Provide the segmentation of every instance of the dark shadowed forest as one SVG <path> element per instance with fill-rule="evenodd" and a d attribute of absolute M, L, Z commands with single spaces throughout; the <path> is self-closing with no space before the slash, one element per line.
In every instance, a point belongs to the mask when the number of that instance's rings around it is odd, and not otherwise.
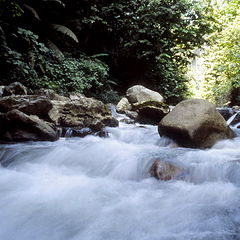
<path fill-rule="evenodd" d="M 51 88 L 62 94 L 71 91 L 76 91 L 89 96 L 93 96 L 106 102 L 116 102 L 126 89 L 135 84 L 140 84 L 160 92 L 165 98 L 168 103 L 174 104 L 185 98 L 194 94 L 189 85 L 190 78 L 187 73 L 189 65 L 196 55 L 196 50 L 205 47 L 204 55 L 207 70 L 205 78 L 200 87 L 204 97 L 209 99 L 216 103 L 231 101 L 235 104 L 239 101 L 237 96 L 239 91 L 239 35 L 239 0 L 226 1 L 168 0 L 123 0 L 115 1 L 107 0 L 0 0 L 1 66 L 1 85 L 7 85 L 15 81 L 19 81 L 33 91 L 40 88 Z"/>

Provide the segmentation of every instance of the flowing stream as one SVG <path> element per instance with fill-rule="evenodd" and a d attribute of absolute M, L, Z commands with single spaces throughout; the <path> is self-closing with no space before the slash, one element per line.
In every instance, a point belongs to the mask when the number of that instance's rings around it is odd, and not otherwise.
<path fill-rule="evenodd" d="M 230 140 L 218 142 L 213 148 L 206 150 L 199 150 L 179 148 L 173 148 L 174 144 L 170 140 L 159 137 L 156 126 L 127 124 L 121 123 L 119 128 L 108 128 L 110 138 L 101 138 L 94 136 L 88 136 L 84 138 L 63 138 L 56 142 L 34 142 L 4 145 L 0 145 L 0 240 L 7 240 L 240 240 L 240 137 Z M 178 178 L 168 181 L 159 181 L 149 175 L 149 169 L 156 158 L 173 163 L 185 170 Z"/>

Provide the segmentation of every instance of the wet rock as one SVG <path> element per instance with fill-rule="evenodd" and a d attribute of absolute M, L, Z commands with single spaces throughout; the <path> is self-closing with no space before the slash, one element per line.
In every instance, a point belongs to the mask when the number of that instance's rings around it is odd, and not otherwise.
<path fill-rule="evenodd" d="M 5 86 L 3 89 L 2 96 L 20 95 L 27 95 L 27 90 L 25 86 L 19 82 L 15 82 L 9 85 L 10 86 Z"/>
<path fill-rule="evenodd" d="M 223 116 L 226 121 L 232 116 L 233 116 L 235 112 L 232 108 L 226 107 L 222 107 L 224 108 L 217 108 L 217 109 L 222 116 Z"/>
<path fill-rule="evenodd" d="M 106 138 L 110 135 L 109 134 L 106 130 L 107 129 L 103 129 L 99 131 L 94 134 L 94 135 L 99 137 Z"/>
<path fill-rule="evenodd" d="M 66 138 L 73 137 L 80 137 L 82 138 L 86 136 L 91 135 L 102 137 L 108 137 L 108 131 L 107 133 L 106 129 L 102 129 L 98 131 L 94 131 L 93 129 L 85 127 L 80 128 L 76 127 L 72 128 L 62 128 L 62 132 L 61 136 L 64 137 L 68 137 Z"/>
<path fill-rule="evenodd" d="M 107 117 L 106 117 L 102 119 L 102 123 L 103 122 L 105 126 L 114 127 L 118 127 L 119 125 L 119 121 L 115 118 L 111 116 Z"/>
<path fill-rule="evenodd" d="M 14 109 L 6 113 L 0 113 L 0 123 L 1 127 L 0 132 L 0 139 L 3 141 L 40 141 L 56 141 L 59 137 L 59 132 L 57 128 L 50 124 L 40 119 L 35 115 L 31 115 L 29 116 L 22 112 L 18 110 Z"/>
<path fill-rule="evenodd" d="M 0 97 L 4 96 L 3 95 L 3 91 L 5 87 L 6 86 L 0 86 Z"/>
<path fill-rule="evenodd" d="M 124 115 L 125 111 L 130 111 L 132 108 L 127 98 L 125 98 L 125 97 L 121 99 L 116 106 L 116 111 L 119 113 L 123 113 Z"/>
<path fill-rule="evenodd" d="M 231 122 L 230 125 L 233 126 L 240 124 L 240 112 L 236 113 L 236 114 L 234 118 Z"/>
<path fill-rule="evenodd" d="M 135 85 L 127 90 L 126 94 L 128 101 L 132 104 L 136 103 L 140 103 L 148 101 L 151 101 L 160 102 L 160 103 L 164 101 L 163 97 L 157 92 L 151 90 L 141 85 Z"/>
<path fill-rule="evenodd" d="M 140 104 L 134 104 L 133 106 L 134 110 L 136 110 L 138 114 L 136 121 L 142 124 L 145 124 L 158 125 L 162 118 L 167 115 L 167 114 L 170 111 L 168 106 L 162 103 L 152 101 L 148 101 Z"/>
<path fill-rule="evenodd" d="M 119 121 L 127 124 L 133 124 L 136 122 L 132 119 L 125 118 L 123 119 L 122 119 Z"/>
<path fill-rule="evenodd" d="M 80 137 L 82 138 L 88 135 L 94 134 L 93 133 L 93 131 L 89 128 L 63 128 L 62 133 L 62 137 Z"/>
<path fill-rule="evenodd" d="M 127 116 L 132 119 L 135 120 L 138 118 L 138 113 L 134 111 L 125 111 L 126 116 Z"/>
<path fill-rule="evenodd" d="M 185 147 L 202 148 L 207 148 L 211 147 L 219 140 L 233 138 L 235 135 L 231 129 L 227 125 L 224 119 L 216 109 L 214 105 L 209 102 L 205 100 L 199 99 L 194 99 L 190 100 L 187 100 L 180 103 L 168 114 L 160 121 L 158 131 L 161 136 L 166 136 L 172 139 L 177 142 L 181 146 Z"/>
<path fill-rule="evenodd" d="M 151 176 L 154 177 L 159 180 L 165 181 L 170 180 L 176 177 L 181 174 L 182 170 L 182 169 L 170 163 L 162 161 L 163 160 L 155 160 L 149 171 Z"/>

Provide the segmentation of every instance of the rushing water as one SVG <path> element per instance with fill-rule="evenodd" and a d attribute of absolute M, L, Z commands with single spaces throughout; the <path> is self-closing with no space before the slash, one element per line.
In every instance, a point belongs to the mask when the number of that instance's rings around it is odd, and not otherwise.
<path fill-rule="evenodd" d="M 149 126 L 129 125 L 122 123 L 119 128 L 108 128 L 110 138 L 101 138 L 93 136 L 88 136 L 84 138 L 63 138 L 56 142 L 41 142 L 4 145 L 0 146 L 0 240 L 7 240 L 240 240 L 240 138 L 219 142 L 210 150 L 198 150 L 178 148 L 172 148 L 173 144 L 168 140 L 159 137 L 156 126 Z M 149 175 L 149 168 L 155 159 L 161 159 L 175 164 L 184 169 L 183 174 L 176 179 L 166 182 L 157 180 Z"/>

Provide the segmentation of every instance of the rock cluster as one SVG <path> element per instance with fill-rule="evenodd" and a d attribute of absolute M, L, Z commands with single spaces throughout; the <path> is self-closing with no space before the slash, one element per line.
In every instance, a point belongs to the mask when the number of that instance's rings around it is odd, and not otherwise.
<path fill-rule="evenodd" d="M 24 86 L 22 86 L 23 91 L 19 91 L 19 83 L 15 83 L 3 88 L 11 89 L 12 95 L 5 95 L 0 98 L 0 140 L 8 142 L 11 141 L 35 141 L 39 140 L 44 141 L 55 141 L 66 131 L 64 130 L 73 128 L 74 136 L 78 136 L 82 137 L 88 134 L 96 133 L 100 136 L 106 135 L 103 130 L 105 126 L 109 126 L 113 127 L 118 126 L 118 121 L 112 117 L 110 109 L 104 104 L 102 102 L 92 98 L 88 98 L 82 95 L 71 93 L 68 98 L 57 94 L 52 90 L 44 89 L 39 90 L 36 95 L 27 95 L 27 92 Z M 14 90 L 13 86 L 17 87 Z"/>
<path fill-rule="evenodd" d="M 133 119 L 137 122 L 144 124 L 150 124 L 157 125 L 162 118 L 169 112 L 169 108 L 165 103 L 164 105 L 164 100 L 162 96 L 157 92 L 140 85 L 135 85 L 127 90 L 126 97 L 122 98 L 116 107 L 117 112 L 126 114 L 128 116 Z"/>

